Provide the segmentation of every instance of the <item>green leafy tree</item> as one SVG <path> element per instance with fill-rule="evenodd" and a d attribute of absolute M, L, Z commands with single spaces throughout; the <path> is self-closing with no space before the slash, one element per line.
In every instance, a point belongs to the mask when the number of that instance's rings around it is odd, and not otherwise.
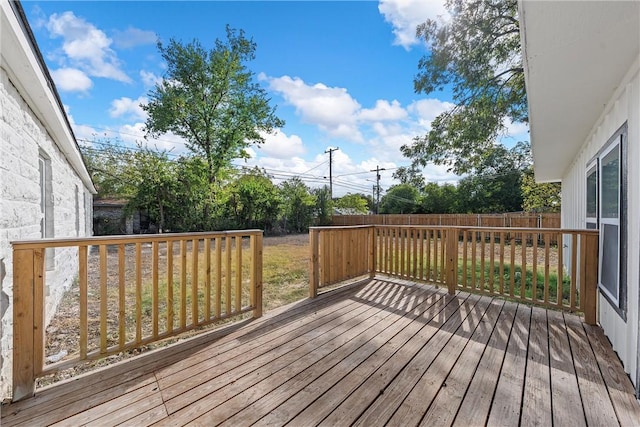
<path fill-rule="evenodd" d="M 412 159 L 414 169 L 421 169 L 430 162 L 447 166 L 456 174 L 470 173 L 480 164 L 485 153 L 493 147 L 500 135 L 505 134 L 505 121 L 528 122 L 528 115 L 520 42 L 517 0 L 447 0 L 446 5 L 452 19 L 446 21 L 428 20 L 417 28 L 417 33 L 427 44 L 429 53 L 420 60 L 418 66 L 419 70 L 414 80 L 414 87 L 417 93 L 430 94 L 451 86 L 455 106 L 436 117 L 428 134 L 415 138 L 411 145 L 405 145 L 400 149 L 405 156 Z"/>
<path fill-rule="evenodd" d="M 157 224 L 160 233 L 167 229 L 166 217 L 176 200 L 176 193 L 178 188 L 177 169 L 174 164 L 168 158 L 166 152 L 160 152 L 147 149 L 143 149 L 133 154 L 132 162 L 127 165 L 126 172 L 127 184 L 131 189 L 132 196 L 127 203 L 126 210 L 145 210 L 152 221 Z"/>
<path fill-rule="evenodd" d="M 400 184 L 390 188 L 382 198 L 380 205 L 380 214 L 409 214 L 413 213 L 418 209 L 419 203 L 419 191 L 414 187 L 408 184 Z"/>
<path fill-rule="evenodd" d="M 433 214 L 452 213 L 456 213 L 458 209 L 457 189 L 455 185 L 449 184 L 438 185 L 437 183 L 430 183 L 425 185 L 421 193 L 419 210 L 417 213 Z"/>
<path fill-rule="evenodd" d="M 311 193 L 314 196 L 316 201 L 314 209 L 314 215 L 319 226 L 323 226 L 330 225 L 332 218 L 333 203 L 331 196 L 330 188 L 326 185 L 320 188 L 313 189 Z"/>
<path fill-rule="evenodd" d="M 522 177 L 521 189 L 523 200 L 523 209 L 528 212 L 560 212 L 561 208 L 561 183 L 536 183 L 534 177 L 532 168 L 528 168 L 524 173 Z"/>
<path fill-rule="evenodd" d="M 207 51 L 196 39 L 188 44 L 171 39 L 167 45 L 158 42 L 158 48 L 167 65 L 164 79 L 149 92 L 149 102 L 141 107 L 149 114 L 145 125 L 147 136 L 156 137 L 169 132 L 184 138 L 189 149 L 204 159 L 207 165 L 207 175 L 212 195 L 217 190 L 222 172 L 229 167 L 232 159 L 248 157 L 246 149 L 253 144 L 260 144 L 264 142 L 263 134 L 271 132 L 285 123 L 275 115 L 275 107 L 270 106 L 266 91 L 254 80 L 254 73 L 249 70 L 247 63 L 255 58 L 256 45 L 252 40 L 245 38 L 244 32 L 227 27 L 226 41 L 217 39 L 213 48 Z M 205 205 L 204 217 L 208 218 L 214 204 L 213 195 Z"/>
<path fill-rule="evenodd" d="M 268 231 L 272 229 L 278 218 L 282 202 L 278 189 L 264 173 L 256 168 L 239 177 L 226 188 L 228 200 L 226 205 L 235 220 L 235 228 L 245 229 L 254 228 L 260 228 Z"/>
<path fill-rule="evenodd" d="M 98 198 L 127 198 L 131 197 L 131 188 L 125 175 L 129 164 L 133 161 L 134 151 L 123 147 L 108 140 L 97 140 L 93 146 L 80 146 L 81 154 L 96 188 Z"/>
<path fill-rule="evenodd" d="M 283 202 L 283 210 L 285 225 L 285 229 L 298 233 L 307 231 L 312 221 L 314 208 L 316 203 L 316 199 L 309 189 L 300 178 L 295 177 L 283 182 L 280 186 L 280 191 Z"/>
<path fill-rule="evenodd" d="M 361 194 L 350 194 L 350 193 L 338 199 L 334 202 L 334 206 L 338 208 L 351 210 L 355 213 L 363 214 L 367 214 L 369 211 L 369 203 L 366 197 Z"/>
<path fill-rule="evenodd" d="M 482 158 L 480 163 L 477 167 L 477 172 L 460 180 L 458 187 L 458 194 L 459 210 L 464 213 L 497 213 L 521 211 L 523 200 L 521 188 L 523 173 L 529 166 L 531 162 L 530 153 L 528 144 L 520 143 L 508 150 L 503 145 L 498 145 L 487 151 Z"/>

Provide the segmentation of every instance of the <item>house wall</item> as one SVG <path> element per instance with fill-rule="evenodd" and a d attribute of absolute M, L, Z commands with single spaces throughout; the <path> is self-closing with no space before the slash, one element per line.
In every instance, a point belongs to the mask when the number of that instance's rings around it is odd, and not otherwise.
<path fill-rule="evenodd" d="M 612 97 L 603 109 L 603 113 L 594 125 L 579 154 L 563 177 L 562 184 L 562 228 L 585 228 L 586 216 L 586 165 L 607 142 L 612 135 L 626 122 L 628 126 L 628 140 L 627 175 L 628 179 L 627 212 L 627 313 L 626 321 L 613 309 L 608 301 L 600 294 L 598 301 L 599 321 L 632 380 L 638 388 L 638 314 L 640 301 L 640 155 L 640 54 L 615 90 Z"/>
<path fill-rule="evenodd" d="M 13 295 L 12 276 L 13 267 L 11 241 L 41 239 L 41 215 L 39 169 L 39 157 L 44 155 L 50 159 L 51 171 L 51 190 L 47 196 L 52 207 L 53 237 L 71 237 L 91 235 L 92 194 L 72 167 L 37 115 L 26 101 L 27 95 L 21 92 L 14 83 L 10 71 L 0 67 L 0 234 L 1 298 L 2 308 L 0 312 L 1 326 L 0 353 L 0 401 L 8 396 L 11 384 L 13 331 L 12 326 L 13 313 L 11 303 Z M 55 309 L 63 294 L 73 281 L 77 273 L 77 252 L 67 249 L 56 249 L 53 261 L 46 271 L 46 311 L 47 323 L 55 313 Z"/>

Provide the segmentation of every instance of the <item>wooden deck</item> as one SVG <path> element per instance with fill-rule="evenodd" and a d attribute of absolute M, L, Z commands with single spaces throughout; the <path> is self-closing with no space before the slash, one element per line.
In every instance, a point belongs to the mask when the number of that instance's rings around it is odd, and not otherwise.
<path fill-rule="evenodd" d="M 248 321 L 227 330 L 228 334 L 212 333 L 141 356 L 136 359 L 39 391 L 36 397 L 3 407 L 1 425 L 146 425 L 156 423 L 169 426 L 188 424 L 201 425 L 341 425 L 506 425 L 607 426 L 640 424 L 640 406 L 633 396 L 633 387 L 600 329 L 583 324 L 579 317 L 466 293 L 450 297 L 443 288 L 380 279 L 335 291 L 276 310 L 256 321 Z"/>

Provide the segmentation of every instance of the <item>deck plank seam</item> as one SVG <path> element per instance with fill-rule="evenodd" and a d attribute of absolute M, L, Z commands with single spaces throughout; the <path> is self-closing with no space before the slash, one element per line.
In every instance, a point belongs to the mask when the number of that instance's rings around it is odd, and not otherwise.
<path fill-rule="evenodd" d="M 533 313 L 532 308 L 529 312 L 529 318 L 527 332 L 527 350 L 524 357 L 525 364 L 524 369 L 524 376 L 521 393 L 520 400 L 520 409 L 518 425 L 522 425 L 522 419 L 524 411 L 524 398 L 526 389 L 527 375 L 526 375 L 529 359 L 529 352 L 531 344 L 531 332 Z"/>
<path fill-rule="evenodd" d="M 571 343 L 568 331 L 568 326 L 566 320 L 566 313 L 562 313 L 563 325 L 563 329 L 565 333 L 567 340 L 569 349 L 571 356 L 571 362 L 575 372 L 576 378 L 576 386 L 578 389 L 578 393 L 580 397 L 583 419 L 587 425 L 586 411 L 584 406 L 585 404 L 583 397 L 583 390 L 580 388 L 578 378 L 578 371 L 575 365 L 576 361 L 576 354 L 574 354 L 574 349 Z"/>

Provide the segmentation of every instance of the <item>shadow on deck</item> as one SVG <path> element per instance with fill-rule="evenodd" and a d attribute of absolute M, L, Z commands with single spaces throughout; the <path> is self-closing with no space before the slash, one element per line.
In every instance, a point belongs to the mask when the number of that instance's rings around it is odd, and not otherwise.
<path fill-rule="evenodd" d="M 205 425 L 281 425 L 289 422 L 293 425 L 475 425 L 480 424 L 519 425 L 640 425 L 640 406 L 634 396 L 633 387 L 601 329 L 584 324 L 577 316 L 462 292 L 451 298 L 444 289 L 379 277 L 364 284 L 345 287 L 276 310 L 259 319 L 243 322 L 38 391 L 35 397 L 2 408 L 2 425 L 147 425 L 155 423 L 174 426 L 190 423 Z"/>

